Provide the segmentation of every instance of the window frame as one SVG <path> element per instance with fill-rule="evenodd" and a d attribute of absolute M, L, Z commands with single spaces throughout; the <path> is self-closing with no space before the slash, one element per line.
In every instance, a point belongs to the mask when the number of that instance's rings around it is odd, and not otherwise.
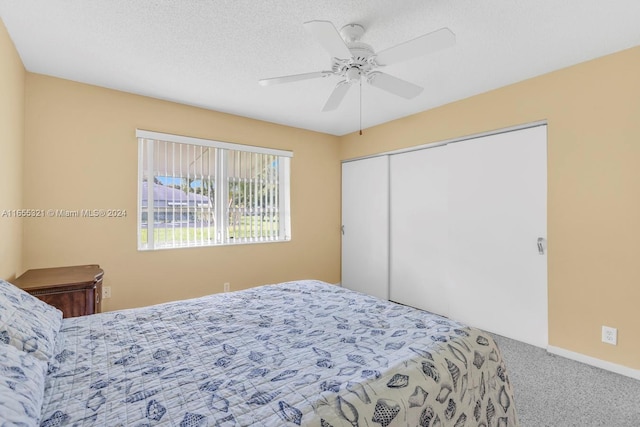
<path fill-rule="evenodd" d="M 195 247 L 211 247 L 232 245 L 286 242 L 291 240 L 290 184 L 290 159 L 294 156 L 292 151 L 240 144 L 179 135 L 136 129 L 136 137 L 138 145 L 138 178 L 137 213 L 137 247 L 139 251 L 149 251 L 169 249 L 179 249 Z M 203 243 L 196 241 L 178 244 L 174 241 L 170 244 L 158 246 L 154 240 L 154 205 L 153 188 L 147 184 L 147 206 L 143 208 L 143 189 L 145 172 L 149 177 L 155 176 L 154 167 L 153 145 L 157 141 L 206 147 L 216 150 L 215 157 L 215 188 L 213 201 L 216 229 L 214 238 Z M 229 173 L 228 156 L 224 154 L 230 150 L 238 152 L 277 156 L 278 183 L 278 220 L 279 232 L 277 237 L 261 238 L 256 240 L 254 237 L 237 239 L 229 236 L 229 187 L 228 183 Z M 147 243 L 142 241 L 143 227 L 143 212 L 147 212 Z M 146 149 L 148 154 L 145 163 L 143 155 Z"/>

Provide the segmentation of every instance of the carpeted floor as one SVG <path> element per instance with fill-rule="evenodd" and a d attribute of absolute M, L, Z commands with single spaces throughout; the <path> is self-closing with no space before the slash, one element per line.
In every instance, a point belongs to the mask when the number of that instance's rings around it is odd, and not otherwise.
<path fill-rule="evenodd" d="M 640 381 L 548 353 L 543 349 L 503 337 L 493 335 L 506 361 L 508 372 L 515 391 L 515 400 L 522 427 L 590 427 L 594 426 L 621 427 L 640 427 Z"/>

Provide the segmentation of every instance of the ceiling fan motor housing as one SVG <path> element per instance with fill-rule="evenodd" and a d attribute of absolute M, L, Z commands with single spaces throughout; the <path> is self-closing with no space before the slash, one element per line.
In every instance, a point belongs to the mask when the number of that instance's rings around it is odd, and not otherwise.
<path fill-rule="evenodd" d="M 341 76 L 345 77 L 348 82 L 358 81 L 361 75 L 365 75 L 374 68 L 374 61 L 373 63 L 374 52 L 370 45 L 360 42 L 351 42 L 346 44 L 353 57 L 346 59 L 334 58 L 332 64 L 332 71 Z"/>
<path fill-rule="evenodd" d="M 332 71 L 345 79 L 347 83 L 359 82 L 361 77 L 373 69 L 373 58 L 375 54 L 373 48 L 369 45 L 359 41 L 365 31 L 364 27 L 358 24 L 348 24 L 340 29 L 340 34 L 343 39 L 351 54 L 351 58 L 333 58 L 332 67 Z"/>

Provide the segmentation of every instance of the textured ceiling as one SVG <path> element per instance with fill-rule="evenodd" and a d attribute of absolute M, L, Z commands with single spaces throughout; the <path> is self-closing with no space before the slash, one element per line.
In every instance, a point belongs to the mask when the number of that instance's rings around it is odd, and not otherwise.
<path fill-rule="evenodd" d="M 338 79 L 334 77 L 263 87 L 258 85 L 258 79 L 329 69 L 330 57 L 301 24 L 310 20 L 330 20 L 338 29 L 349 23 L 358 23 L 367 28 L 362 40 L 378 51 L 446 26 L 456 34 L 456 47 L 381 69 L 388 73 L 425 87 L 424 92 L 410 101 L 363 84 L 362 128 L 369 127 L 640 44 L 640 0 L 631 0 L 331 0 L 319 1 L 297 0 L 0 0 L 0 15 L 28 71 L 53 76 L 340 136 L 359 129 L 359 90 L 351 90 L 340 107 L 334 112 L 320 112 Z"/>

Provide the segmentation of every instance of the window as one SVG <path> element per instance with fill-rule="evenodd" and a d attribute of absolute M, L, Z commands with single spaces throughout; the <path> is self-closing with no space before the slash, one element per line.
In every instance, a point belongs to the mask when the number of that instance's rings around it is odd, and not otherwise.
<path fill-rule="evenodd" d="M 290 224 L 289 173 L 291 152 L 139 130 L 137 134 L 139 147 L 138 162 L 138 249 L 143 250 L 283 241 L 291 240 Z"/>

